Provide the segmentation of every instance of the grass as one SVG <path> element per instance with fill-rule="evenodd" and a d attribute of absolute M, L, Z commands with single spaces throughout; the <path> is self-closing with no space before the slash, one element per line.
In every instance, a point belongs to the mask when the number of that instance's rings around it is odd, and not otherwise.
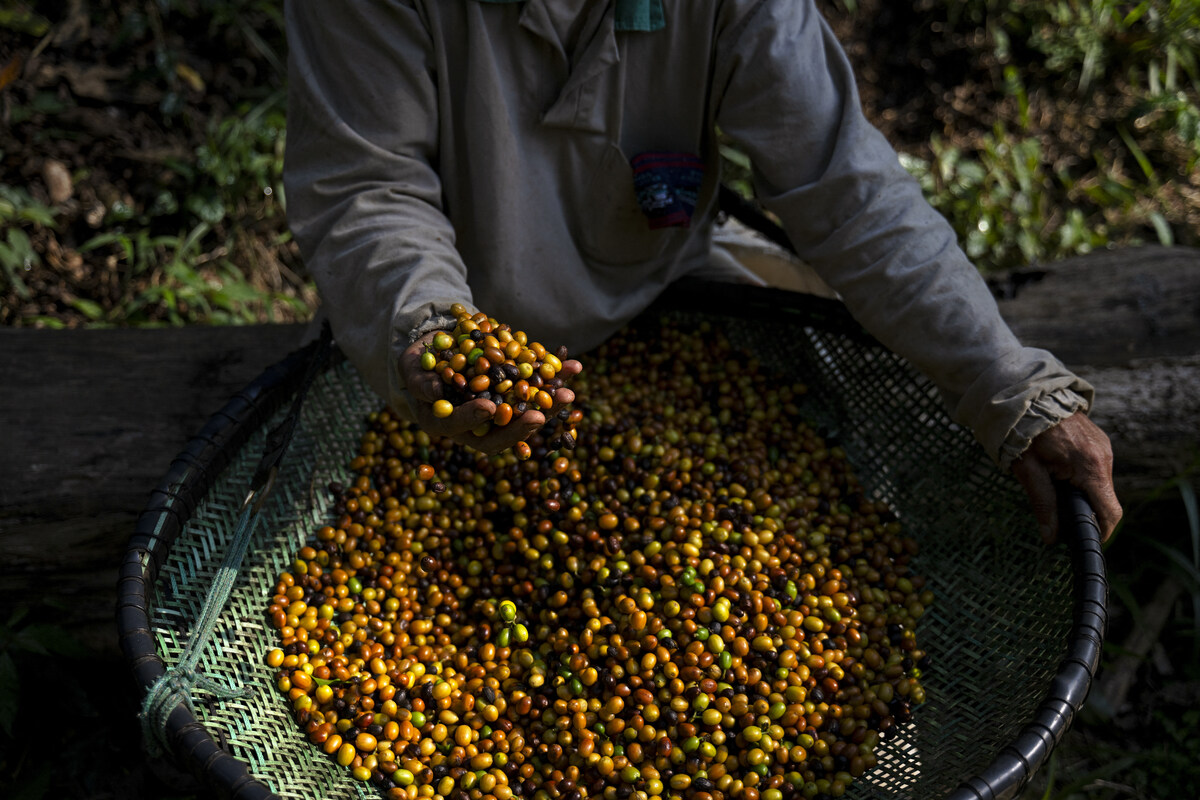
<path fill-rule="evenodd" d="M 23 280 L 23 274 L 40 264 L 40 257 L 26 231 L 26 227 L 54 227 L 54 210 L 38 203 L 32 199 L 28 192 L 20 188 L 0 185 L 0 222 L 6 229 L 3 241 L 0 241 L 0 268 L 11 290 L 21 299 L 28 299 L 32 292 Z"/>
<path fill-rule="evenodd" d="M 885 22 L 906 25 L 908 40 L 894 30 L 901 56 L 851 52 L 884 89 L 867 80 L 862 86 L 867 112 L 897 146 L 903 165 L 919 182 L 928 201 L 952 223 L 962 246 L 983 273 L 992 273 L 1051 262 L 1102 248 L 1145 243 L 1200 245 L 1200 4 L 1193 0 L 1131 3 L 1112 0 L 968 0 L 913 0 Z M 752 197 L 751 167 L 744 155 L 727 142 L 722 146 L 730 185 Z M 867 24 L 858 16 L 860 3 L 828 0 L 825 11 L 844 30 Z M 879 95 L 931 93 L 924 103 L 888 108 Z M 887 8 L 872 8 L 868 17 L 880 16 Z"/>
<path fill-rule="evenodd" d="M 309 318 L 316 302 L 286 227 L 281 175 L 286 127 L 282 6 L 277 2 L 159 0 L 153 3 L 120 1 L 101 9 L 77 4 L 28 3 L 22 16 L 0 19 L 18 44 L 8 61 L 25 79 L 10 80 L 5 95 L 8 135 L 0 135 L 0 218 L 7 231 L 0 239 L 0 324 L 51 327 L 143 326 L 291 321 Z M 42 154 L 62 165 L 71 196 L 54 201 L 46 174 L 29 176 L 30 162 L 40 163 Z M 46 73 L 67 75 L 66 81 L 45 78 Z M 72 30 L 90 34 L 71 41 Z"/>
<path fill-rule="evenodd" d="M 1108 244 L 1107 227 L 1090 225 L 1080 207 L 1060 208 L 1055 206 L 1055 191 L 1064 188 L 1047 170 L 1040 141 L 1033 137 L 1016 137 L 999 123 L 993 132 L 983 137 L 975 153 L 968 153 L 936 136 L 931 141 L 933 159 L 927 160 L 908 154 L 901 154 L 902 165 L 917 178 L 927 199 L 956 228 L 964 251 L 983 271 L 990 272 L 1084 254 Z"/>

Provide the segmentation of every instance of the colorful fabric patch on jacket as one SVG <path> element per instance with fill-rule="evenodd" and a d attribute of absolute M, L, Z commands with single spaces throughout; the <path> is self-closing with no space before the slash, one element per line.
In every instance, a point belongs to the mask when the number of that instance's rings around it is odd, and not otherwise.
<path fill-rule="evenodd" d="M 614 26 L 616 31 L 632 31 L 653 32 L 665 28 L 665 16 L 662 0 L 616 0 L 614 11 Z M 489 3 L 506 3 L 519 2 L 523 0 L 480 0 Z"/>
<path fill-rule="evenodd" d="M 634 156 L 631 160 L 638 202 L 647 219 L 651 230 L 674 226 L 689 227 L 704 170 L 703 162 L 695 155 L 671 152 L 651 151 Z"/>

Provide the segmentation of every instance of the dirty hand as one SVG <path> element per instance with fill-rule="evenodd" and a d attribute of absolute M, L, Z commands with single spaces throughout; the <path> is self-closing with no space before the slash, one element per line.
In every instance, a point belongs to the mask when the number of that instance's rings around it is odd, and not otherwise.
<path fill-rule="evenodd" d="M 1122 510 L 1113 488 L 1112 473 L 1113 458 L 1109 437 L 1082 412 L 1078 412 L 1036 437 L 1026 451 L 1012 466 L 1013 473 L 1029 495 L 1043 540 L 1050 544 L 1056 539 L 1058 523 L 1057 500 L 1053 479 L 1064 481 L 1084 492 L 1096 516 L 1102 540 L 1107 540 L 1122 517 Z"/>
<path fill-rule="evenodd" d="M 539 410 L 528 410 L 502 427 L 492 427 L 486 435 L 479 436 L 474 433 L 475 429 L 491 420 L 496 410 L 496 404 L 487 400 L 475 399 L 456 407 L 453 413 L 443 418 L 436 417 L 432 410 L 432 404 L 443 397 L 443 382 L 438 375 L 421 367 L 420 358 L 438 332 L 434 331 L 423 336 L 407 348 L 401 356 L 399 367 L 401 379 L 414 399 L 413 408 L 417 424 L 429 434 L 443 436 L 489 455 L 499 453 L 528 438 L 545 424 L 549 415 L 574 400 L 575 394 L 566 387 L 557 389 L 554 394 L 554 406 L 545 414 Z M 581 363 L 570 358 L 564 362 L 558 376 L 566 381 L 581 371 Z"/>

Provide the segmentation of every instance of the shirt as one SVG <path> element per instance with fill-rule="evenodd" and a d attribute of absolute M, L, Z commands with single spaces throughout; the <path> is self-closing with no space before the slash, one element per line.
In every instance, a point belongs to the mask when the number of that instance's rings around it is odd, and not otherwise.
<path fill-rule="evenodd" d="M 661 0 L 664 24 L 656 30 L 618 29 L 613 0 L 583 4 L 578 0 L 385 0 L 337 3 L 288 2 L 289 96 L 285 184 L 289 222 L 342 348 L 379 393 L 401 411 L 407 401 L 396 358 L 418 333 L 446 325 L 449 304 L 463 301 L 544 341 L 580 353 L 609 337 L 683 275 L 745 275 L 712 240 L 720 167 L 717 128 L 737 143 L 753 162 L 757 197 L 780 219 L 797 251 L 842 298 L 859 323 L 936 383 L 956 421 L 969 427 L 995 461 L 1008 465 L 1036 434 L 1091 402 L 1092 388 L 1045 351 L 1021 346 L 1004 322 L 986 285 L 962 252 L 948 223 L 927 203 L 883 136 L 863 116 L 849 62 L 812 0 Z M 652 228 L 637 201 L 630 158 L 651 151 L 694 154 L 704 168 L 690 225 Z M 568 6 L 582 6 L 586 15 L 572 53 L 563 48 L 555 21 Z"/>

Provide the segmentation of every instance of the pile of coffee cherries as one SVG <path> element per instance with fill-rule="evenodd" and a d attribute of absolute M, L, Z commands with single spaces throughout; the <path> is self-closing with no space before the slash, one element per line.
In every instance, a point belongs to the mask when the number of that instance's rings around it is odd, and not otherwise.
<path fill-rule="evenodd" d="M 925 694 L 915 624 L 933 598 L 911 566 L 917 547 L 888 508 L 863 491 L 843 453 L 804 422 L 805 387 L 796 375 L 769 371 L 713 329 L 656 318 L 627 329 L 592 354 L 577 381 L 576 422 L 585 436 L 574 450 L 548 446 L 557 433 L 534 434 L 528 461 L 510 451 L 491 457 L 431 436 L 383 411 L 370 415 L 348 484 L 331 484 L 335 513 L 279 577 L 267 614 L 280 640 L 265 658 L 302 731 L 315 747 L 388 798 L 460 800 L 685 800 L 780 800 L 836 797 L 876 764 L 876 745 L 903 729 Z M 493 330 L 475 360 L 520 366 L 534 349 Z M 469 354 L 457 343 L 433 354 L 469 383 Z"/>
<path fill-rule="evenodd" d="M 512 419 L 531 409 L 549 413 L 554 406 L 554 392 L 565 384 L 559 374 L 568 355 L 567 347 L 561 346 L 553 354 L 537 341 L 531 341 L 525 333 L 480 312 L 472 314 L 460 303 L 450 307 L 457 321 L 451 332 L 439 332 L 421 358 L 421 368 L 436 373 L 443 381 L 445 397 L 433 403 L 433 414 L 442 418 L 450 416 L 456 407 L 471 400 L 480 398 L 494 402 L 497 406 L 492 419 L 475 432 L 482 437 L 494 426 L 501 427 L 508 425 Z M 572 417 L 568 408 L 560 419 L 564 424 L 558 435 L 557 446 L 570 450 L 576 442 L 575 426 L 580 416 Z M 530 455 L 529 447 L 519 447 L 518 452 L 525 457 Z"/>

